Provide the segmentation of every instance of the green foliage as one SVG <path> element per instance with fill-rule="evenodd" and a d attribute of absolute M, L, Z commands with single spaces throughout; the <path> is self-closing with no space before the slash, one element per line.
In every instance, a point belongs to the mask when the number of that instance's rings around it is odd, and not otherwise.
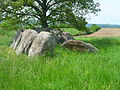
<path fill-rule="evenodd" d="M 74 16 L 73 14 L 69 13 L 67 17 L 68 17 L 67 20 L 69 23 L 54 24 L 54 25 L 51 25 L 51 27 L 54 27 L 54 28 L 70 28 L 70 30 L 71 30 L 71 27 L 73 30 L 72 32 L 75 32 L 74 30 L 77 30 L 76 32 L 78 32 L 79 31 L 80 32 L 80 31 L 86 32 L 86 33 L 89 33 L 89 29 L 86 27 L 87 22 L 86 22 L 85 18 L 81 17 L 79 18 Z M 77 34 L 77 33 L 74 33 L 74 34 Z M 72 28 L 75 28 L 75 29 Z M 71 31 L 70 31 L 71 32 Z"/>
<path fill-rule="evenodd" d="M 67 15 L 67 20 L 72 26 L 78 30 L 87 32 L 88 34 L 88 30 L 86 26 L 87 23 L 84 17 L 80 16 L 82 17 L 77 17 L 72 13 L 74 12 L 70 12 L 69 8 L 67 11 L 69 11 Z"/>
<path fill-rule="evenodd" d="M 93 25 L 89 27 L 91 33 L 95 32 L 101 29 L 101 27 L 95 24 L 93 24 Z"/>
<path fill-rule="evenodd" d="M 19 28 L 18 21 L 15 19 L 9 19 L 2 21 L 0 24 L 0 29 L 5 30 L 15 30 Z"/>
<path fill-rule="evenodd" d="M 60 23 L 61 24 L 50 25 L 50 27 L 57 28 L 72 28 L 74 27 L 70 24 Z"/>
<path fill-rule="evenodd" d="M 3 33 L 5 31 L 5 32 L 8 31 L 20 29 L 28 29 L 33 28 L 38 26 L 40 24 L 38 22 L 30 21 L 26 21 L 24 22 L 19 19 L 14 19 L 16 18 L 12 19 L 8 19 L 4 20 L 0 23 L 0 32 L 2 29 Z M 2 33 L 2 32 L 1 31 L 1 33 Z M 4 31 L 3 31 L 3 30 L 4 30 Z"/>
<path fill-rule="evenodd" d="M 95 14 L 99 11 L 101 10 L 97 7 L 99 7 L 99 3 L 96 3 L 92 0 L 1 0 L 0 3 L 0 15 L 1 13 L 0 20 L 2 20 L 8 18 L 14 18 L 12 17 L 18 18 L 24 21 L 27 21 L 35 19 L 35 20 L 39 21 L 42 27 L 48 27 L 49 25 L 49 24 L 57 22 L 66 22 L 70 12 L 71 14 L 72 12 L 73 16 L 78 17 L 84 16 L 89 13 L 93 13 Z M 72 25 L 78 28 L 79 28 L 78 26 L 74 25 Z M 78 23 L 78 21 L 77 21 L 73 23 Z"/>
<path fill-rule="evenodd" d="M 78 40 L 82 40 L 91 43 L 99 48 L 99 52 L 97 53 L 84 53 L 80 52 L 80 53 L 64 49 L 59 46 L 55 49 L 55 56 L 53 57 L 40 57 L 30 58 L 25 55 L 16 55 L 14 51 L 13 50 L 9 48 L 9 46 L 13 33 L 14 32 L 9 32 L 10 35 L 8 35 L 0 36 L 0 86 L 0 90 L 50 90 L 54 90 L 58 89 L 59 90 L 65 89 L 66 90 L 80 90 L 78 89 L 85 90 L 119 90 L 120 88 L 120 70 L 119 72 L 120 66 L 120 54 L 119 56 L 120 50 L 120 37 L 99 38 L 77 38 Z"/>
<path fill-rule="evenodd" d="M 72 35 L 78 34 L 82 31 L 80 31 L 74 28 L 59 28 L 65 32 L 68 32 Z"/>
<path fill-rule="evenodd" d="M 7 32 L 5 30 L 0 30 L 0 35 L 3 35 Z"/>
<path fill-rule="evenodd" d="M 71 18 L 69 17 L 70 22 L 73 27 L 77 29 L 82 31 L 86 31 L 87 27 L 86 26 L 87 22 L 86 21 L 83 17 L 77 18 L 78 17 L 72 18 L 74 17 Z"/>

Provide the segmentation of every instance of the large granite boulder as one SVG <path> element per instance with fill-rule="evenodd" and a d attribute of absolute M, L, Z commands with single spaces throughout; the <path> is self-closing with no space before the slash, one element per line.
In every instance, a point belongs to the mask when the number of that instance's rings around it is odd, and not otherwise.
<path fill-rule="evenodd" d="M 47 53 L 53 53 L 53 51 L 56 45 L 58 44 L 62 44 L 62 47 L 71 49 L 79 51 L 86 51 L 95 52 L 99 50 L 94 46 L 88 43 L 81 41 L 75 40 L 72 35 L 66 32 L 62 32 L 61 30 L 52 29 L 48 28 L 44 28 L 40 29 L 40 28 L 36 30 L 35 29 L 19 30 L 17 32 L 13 40 L 13 42 L 10 47 L 14 49 L 17 54 L 21 54 L 24 53 L 28 55 L 29 56 L 34 56 L 43 55 Z"/>
<path fill-rule="evenodd" d="M 29 48 L 28 56 L 35 56 L 42 55 L 48 52 L 52 53 L 57 43 L 55 38 L 53 34 L 49 32 L 41 31 L 34 40 L 32 44 L 30 50 Z"/>
<path fill-rule="evenodd" d="M 74 38 L 70 33 L 66 32 L 62 32 L 62 36 L 64 40 L 64 41 L 71 40 L 76 40 Z"/>
<path fill-rule="evenodd" d="M 39 33 L 42 31 L 44 31 L 49 32 L 53 34 L 58 44 L 61 44 L 67 40 L 76 40 L 74 38 L 70 33 L 64 32 L 63 31 L 59 29 L 45 28 L 35 28 L 33 29 Z"/>
<path fill-rule="evenodd" d="M 14 49 L 15 50 L 19 43 L 21 39 L 22 35 L 22 33 L 25 31 L 23 29 L 19 29 L 19 31 L 18 29 L 13 39 L 12 43 L 10 47 Z"/>
<path fill-rule="evenodd" d="M 22 31 L 20 30 L 18 31 L 15 38 L 14 39 L 12 44 L 11 47 L 13 47 L 13 48 L 17 54 L 28 53 L 29 48 L 30 48 L 33 41 L 38 34 L 36 31 L 29 29 L 27 30 Z"/>
<path fill-rule="evenodd" d="M 82 51 L 95 52 L 99 50 L 94 46 L 92 44 L 81 41 L 77 40 L 69 40 L 65 41 L 62 45 L 62 47 L 66 48 L 77 51 Z"/>

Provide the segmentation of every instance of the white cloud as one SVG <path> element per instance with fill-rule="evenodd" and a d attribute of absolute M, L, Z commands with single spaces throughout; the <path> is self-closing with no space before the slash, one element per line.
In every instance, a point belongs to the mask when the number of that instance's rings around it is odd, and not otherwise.
<path fill-rule="evenodd" d="M 98 12 L 98 16 L 92 15 L 91 14 L 91 19 L 87 21 L 90 23 L 103 24 L 120 24 L 120 0 L 95 0 L 95 1 L 100 3 L 100 6 L 101 12 Z"/>

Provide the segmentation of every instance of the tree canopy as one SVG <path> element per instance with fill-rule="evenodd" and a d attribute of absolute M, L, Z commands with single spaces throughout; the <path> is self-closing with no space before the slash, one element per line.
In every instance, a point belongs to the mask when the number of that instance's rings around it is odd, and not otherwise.
<path fill-rule="evenodd" d="M 56 22 L 72 22 L 88 14 L 88 13 L 92 13 L 96 14 L 100 9 L 97 7 L 99 7 L 99 3 L 96 3 L 92 0 L 0 0 L 0 15 L 1 13 L 0 19 L 2 20 L 8 18 L 18 18 L 24 21 L 31 20 L 34 18 L 35 20 L 39 21 L 41 26 L 44 27 L 48 27 L 49 24 Z"/>

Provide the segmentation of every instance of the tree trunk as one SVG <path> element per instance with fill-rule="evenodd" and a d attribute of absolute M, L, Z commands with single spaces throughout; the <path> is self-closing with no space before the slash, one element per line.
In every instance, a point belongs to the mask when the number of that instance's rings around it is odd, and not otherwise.
<path fill-rule="evenodd" d="M 43 28 L 47 28 L 48 26 L 48 24 L 46 18 L 47 17 L 43 18 L 42 17 L 41 24 Z"/>
<path fill-rule="evenodd" d="M 41 20 L 41 24 L 43 28 L 47 28 L 48 27 L 47 18 L 46 13 L 47 15 L 47 0 L 43 0 L 42 12 L 43 12 Z"/>

